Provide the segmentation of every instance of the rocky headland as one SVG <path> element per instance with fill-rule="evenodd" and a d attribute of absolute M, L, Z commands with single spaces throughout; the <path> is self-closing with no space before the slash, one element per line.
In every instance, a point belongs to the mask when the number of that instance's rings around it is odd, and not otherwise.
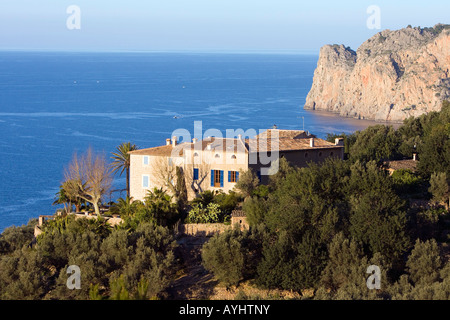
<path fill-rule="evenodd" d="M 324 110 L 337 113 L 342 116 L 381 121 L 392 121 L 399 122 L 409 117 L 440 110 L 443 100 L 450 99 L 450 25 L 439 24 L 431 28 L 409 27 L 397 31 L 385 30 L 376 34 L 361 45 L 356 52 L 350 48 L 343 45 L 326 45 L 321 48 L 317 67 L 314 74 L 313 84 L 305 102 L 305 109 Z"/>

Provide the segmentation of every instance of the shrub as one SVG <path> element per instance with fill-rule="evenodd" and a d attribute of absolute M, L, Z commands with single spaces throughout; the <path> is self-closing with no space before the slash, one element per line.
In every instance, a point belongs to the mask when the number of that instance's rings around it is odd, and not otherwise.
<path fill-rule="evenodd" d="M 108 227 L 108 232 L 104 232 L 102 222 L 95 219 L 87 219 L 81 218 L 76 220 L 72 217 L 60 217 L 46 224 L 44 234 L 39 237 L 37 246 L 30 248 L 23 246 L 8 246 L 8 254 L 0 254 L 0 299 L 87 299 L 91 298 L 100 299 L 110 296 L 122 298 L 126 297 L 125 290 L 129 293 L 128 297 L 141 299 L 152 298 L 162 294 L 173 278 L 175 260 L 174 251 L 176 244 L 172 233 L 167 228 L 148 223 L 141 223 L 134 229 L 125 230 L 120 228 L 114 229 Z M 81 271 L 81 290 L 67 290 L 66 283 L 68 278 L 67 269 L 69 265 L 78 265 Z M 124 289 L 117 292 L 118 280 Z M 13 237 L 8 232 L 8 239 Z"/>
<path fill-rule="evenodd" d="M 259 179 L 252 169 L 251 168 L 246 171 L 242 172 L 239 173 L 239 181 L 236 183 L 235 188 L 245 197 L 250 197 L 253 193 L 260 183 Z"/>
<path fill-rule="evenodd" d="M 21 248 L 25 245 L 30 245 L 34 238 L 34 227 L 37 223 L 37 219 L 31 219 L 28 224 L 20 227 L 16 227 L 14 226 L 6 228 L 0 236 L 0 254 L 10 253 L 16 250 Z"/>
<path fill-rule="evenodd" d="M 256 267 L 260 261 L 261 257 L 262 243 L 262 239 L 264 235 L 264 229 L 260 228 L 253 228 L 249 230 L 242 231 L 238 229 L 234 229 L 228 230 L 223 233 L 214 235 L 202 248 L 202 258 L 204 267 L 213 273 L 219 281 L 223 282 L 228 287 L 234 285 L 238 285 L 240 281 L 253 278 L 256 273 Z"/>
<path fill-rule="evenodd" d="M 424 242 L 417 240 L 414 247 L 406 263 L 410 277 L 414 284 L 418 285 L 425 284 L 431 284 L 439 279 L 439 273 L 442 263 L 438 247 L 436 241 L 434 239 Z"/>
<path fill-rule="evenodd" d="M 206 208 L 202 206 L 204 205 L 200 203 L 193 206 L 193 207 L 189 212 L 187 219 L 187 223 L 215 223 L 219 222 L 219 216 L 221 212 L 218 204 L 213 203 L 209 203 Z"/>
<path fill-rule="evenodd" d="M 394 187 L 398 193 L 405 194 L 409 194 L 415 192 L 422 181 L 419 177 L 410 170 L 405 169 L 396 170 L 391 176 L 394 184 Z"/>

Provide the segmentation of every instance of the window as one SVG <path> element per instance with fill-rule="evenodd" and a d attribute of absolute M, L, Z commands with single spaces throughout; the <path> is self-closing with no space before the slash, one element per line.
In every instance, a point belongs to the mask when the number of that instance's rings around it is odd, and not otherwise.
<path fill-rule="evenodd" d="M 334 152 L 331 152 L 330 155 L 331 157 L 334 156 Z"/>
<path fill-rule="evenodd" d="M 144 156 L 143 159 L 143 165 L 147 166 L 148 164 L 149 166 L 149 156 Z"/>
<path fill-rule="evenodd" d="M 257 176 L 259 180 L 260 184 L 262 181 L 262 177 L 261 172 L 259 169 L 257 172 Z"/>
<path fill-rule="evenodd" d="M 149 176 L 147 175 L 143 175 L 142 178 L 142 187 L 145 188 L 149 188 Z"/>
<path fill-rule="evenodd" d="M 228 171 L 228 182 L 235 183 L 239 181 L 239 172 L 235 171 Z"/>
<path fill-rule="evenodd" d="M 221 155 L 217 154 L 216 153 L 215 158 L 220 158 L 220 156 Z"/>
<path fill-rule="evenodd" d="M 211 187 L 217 187 L 215 188 L 223 187 L 223 171 L 221 170 L 211 170 Z"/>
<path fill-rule="evenodd" d="M 232 159 L 236 159 L 237 158 L 236 155 L 232 155 L 231 158 Z"/>
<path fill-rule="evenodd" d="M 305 154 L 305 158 L 307 158 L 308 157 L 308 153 L 306 152 Z"/>
<path fill-rule="evenodd" d="M 194 168 L 193 171 L 193 180 L 198 180 L 199 178 L 199 170 L 198 168 Z"/>
<path fill-rule="evenodd" d="M 196 157 L 198 157 L 198 153 L 196 151 L 193 156 Z"/>
<path fill-rule="evenodd" d="M 322 152 L 319 152 L 318 156 L 319 155 L 320 158 L 322 156 Z"/>

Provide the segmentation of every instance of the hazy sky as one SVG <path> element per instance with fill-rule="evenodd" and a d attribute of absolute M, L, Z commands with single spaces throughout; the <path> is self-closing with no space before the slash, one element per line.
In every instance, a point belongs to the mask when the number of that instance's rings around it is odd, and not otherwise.
<path fill-rule="evenodd" d="M 0 49 L 94 51 L 252 51 L 302 51 L 317 52 L 322 45 L 335 43 L 348 45 L 355 49 L 368 38 L 381 30 L 369 29 L 366 23 L 369 16 L 366 9 L 373 4 L 380 8 L 381 29 L 396 29 L 408 26 L 432 26 L 439 22 L 449 24 L 450 0 L 402 0 L 398 1 L 362 0 L 337 1 L 265 0 L 70 0 L 0 0 Z M 65 23 L 70 16 L 66 11 L 71 4 L 81 8 L 80 23 L 81 29 L 69 30 Z"/>

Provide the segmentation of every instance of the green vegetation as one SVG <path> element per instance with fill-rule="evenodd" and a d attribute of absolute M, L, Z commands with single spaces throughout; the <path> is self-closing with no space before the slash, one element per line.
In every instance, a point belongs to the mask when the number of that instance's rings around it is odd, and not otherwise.
<path fill-rule="evenodd" d="M 130 166 L 130 155 L 131 154 L 127 153 L 138 149 L 138 147 L 130 142 L 125 142 L 127 143 L 123 143 L 116 148 L 116 152 L 113 152 L 111 157 L 113 161 L 111 165 L 112 165 L 113 169 L 113 173 L 119 172 L 121 176 L 125 171 L 126 175 L 126 184 L 127 196 L 130 197 L 130 172 L 129 174 Z"/>
<path fill-rule="evenodd" d="M 66 205 L 63 214 L 44 223 L 41 235 L 34 239 L 35 219 L 25 226 L 7 228 L 0 237 L 0 299 L 163 299 L 168 297 L 168 289 L 180 267 L 181 256 L 174 235 L 179 222 L 202 223 L 229 222 L 232 210 L 240 206 L 246 212 L 249 231 L 234 227 L 212 237 L 202 246 L 201 255 L 204 267 L 229 288 L 246 282 L 263 289 L 290 290 L 300 294 L 313 290 L 313 299 L 450 299 L 450 263 L 448 259 L 450 240 L 450 102 L 444 102 L 441 111 L 409 119 L 396 131 L 391 126 L 376 125 L 350 135 L 327 135 L 330 142 L 339 137 L 344 138 L 345 160 L 328 159 L 321 164 L 311 163 L 305 168 L 293 168 L 284 158 L 280 159 L 278 173 L 270 177 L 268 185 L 261 185 L 253 171 L 242 172 L 234 193 L 204 191 L 191 201 L 187 201 L 184 174 L 180 167 L 169 174 L 176 178 L 170 192 L 156 188 L 148 193 L 143 202 L 128 197 L 119 199 L 109 207 L 109 211 L 95 219 L 85 219 L 66 214 L 74 205 L 78 209 L 90 203 L 97 213 L 109 186 L 110 172 L 102 156 L 90 152 L 80 157 L 75 156 L 66 171 L 65 179 L 54 203 Z M 409 158 L 418 152 L 417 170 L 401 169 L 390 174 L 385 167 L 386 161 Z M 67 269 L 71 264 L 81 267 L 82 289 L 67 290 Z M 381 273 L 381 289 L 369 290 L 366 285 L 369 265 L 379 266 Z M 105 217 L 118 214 L 123 220 L 122 224 L 111 228 Z"/>
<path fill-rule="evenodd" d="M 450 299 L 450 262 L 444 259 L 450 240 L 450 215 L 448 211 L 449 191 L 448 170 L 450 170 L 449 143 L 450 103 L 444 102 L 442 111 L 407 120 L 397 131 L 390 126 L 376 125 L 350 135 L 329 135 L 328 139 L 333 142 L 336 137 L 344 138 L 346 160 L 328 160 L 320 165 L 311 163 L 307 168 L 293 168 L 282 158 L 279 173 L 272 177 L 268 186 L 258 186 L 251 172 L 239 189 L 246 198 L 243 205 L 250 227 L 249 231 L 234 230 L 214 236 L 203 248 L 204 266 L 227 286 L 238 285 L 244 280 L 262 288 L 293 290 L 297 292 L 313 289 L 315 299 Z M 390 175 L 384 167 L 386 161 L 412 157 L 412 152 L 418 152 L 420 160 L 417 171 L 399 170 Z M 381 290 L 368 290 L 366 270 L 369 265 L 378 265 L 381 271 Z M 243 261 L 251 255 L 251 263 Z"/>
<path fill-rule="evenodd" d="M 163 299 L 168 297 L 168 289 L 180 267 L 174 232 L 178 222 L 185 220 L 194 223 L 208 223 L 225 221 L 242 198 L 236 193 L 205 192 L 193 201 L 182 206 L 179 202 L 184 201 L 182 197 L 174 198 L 162 189 L 155 188 L 147 194 L 144 202 L 136 201 L 129 197 L 119 199 L 109 207 L 109 211 L 95 219 L 78 218 L 74 215 L 63 214 L 45 222 L 41 228 L 42 232 L 34 241 L 34 227 L 38 221 L 32 220 L 27 226 L 7 228 L 0 237 L 0 299 L 90 299 L 94 300 Z M 67 270 L 70 265 L 80 266 L 82 286 L 80 290 L 69 290 L 66 285 L 68 277 Z M 105 217 L 118 214 L 123 220 L 122 224 L 113 227 L 108 224 Z M 61 192 L 61 202 L 74 203 L 66 199 Z"/>
<path fill-rule="evenodd" d="M 73 215 L 58 217 L 45 225 L 43 234 L 38 237 L 36 246 L 28 246 L 33 238 L 32 227 L 34 223 L 8 231 L 1 238 L 2 253 L 0 257 L 0 299 L 87 299 L 94 297 L 98 299 L 111 299 L 124 298 L 137 299 L 157 297 L 163 297 L 163 292 L 173 277 L 175 262 L 174 251 L 176 247 L 172 233 L 166 228 L 149 223 L 142 223 L 135 230 L 114 229 L 108 226 L 100 219 L 77 219 Z M 66 283 L 68 276 L 66 272 L 69 265 L 78 265 L 82 271 L 81 276 L 81 290 L 67 290 Z M 14 230 L 15 236 L 10 235 Z"/>
<path fill-rule="evenodd" d="M 75 153 L 72 160 L 66 168 L 64 174 L 64 180 L 62 187 L 66 196 L 70 199 L 80 199 L 85 201 L 93 206 L 97 216 L 100 217 L 100 211 L 101 199 L 110 191 L 112 183 L 112 171 L 110 167 L 107 163 L 104 155 L 95 153 L 92 148 L 89 148 L 86 153 L 79 156 Z"/>
<path fill-rule="evenodd" d="M 443 202 L 448 210 L 450 207 L 450 183 L 445 172 L 440 172 L 438 173 L 432 173 L 430 180 L 430 188 L 429 190 L 433 196 L 433 198 L 437 203 Z"/>
<path fill-rule="evenodd" d="M 421 29 L 422 31 L 429 32 L 436 36 L 440 34 L 442 31 L 446 30 L 450 30 L 450 25 L 442 24 L 437 24 L 436 26 L 432 27 L 426 27 Z"/>
<path fill-rule="evenodd" d="M 396 131 L 392 126 L 378 125 L 372 126 L 362 131 L 358 131 L 350 135 L 344 134 L 329 134 L 326 139 L 333 143 L 335 138 L 343 138 L 345 147 L 344 151 L 346 158 L 352 162 L 361 161 L 359 162 L 376 161 L 379 165 L 388 160 L 396 160 L 406 158 L 411 158 L 414 152 L 418 153 L 420 161 L 418 164 L 419 174 L 429 179 L 432 173 L 436 172 L 446 172 L 448 177 L 450 173 L 450 102 L 444 100 L 441 112 L 431 112 L 416 118 L 410 118 L 404 121 L 404 124 Z"/>
<path fill-rule="evenodd" d="M 220 212 L 219 205 L 211 202 L 205 208 L 202 203 L 195 204 L 189 212 L 188 216 L 186 220 L 189 223 L 215 223 L 219 222 L 219 216 Z"/>

